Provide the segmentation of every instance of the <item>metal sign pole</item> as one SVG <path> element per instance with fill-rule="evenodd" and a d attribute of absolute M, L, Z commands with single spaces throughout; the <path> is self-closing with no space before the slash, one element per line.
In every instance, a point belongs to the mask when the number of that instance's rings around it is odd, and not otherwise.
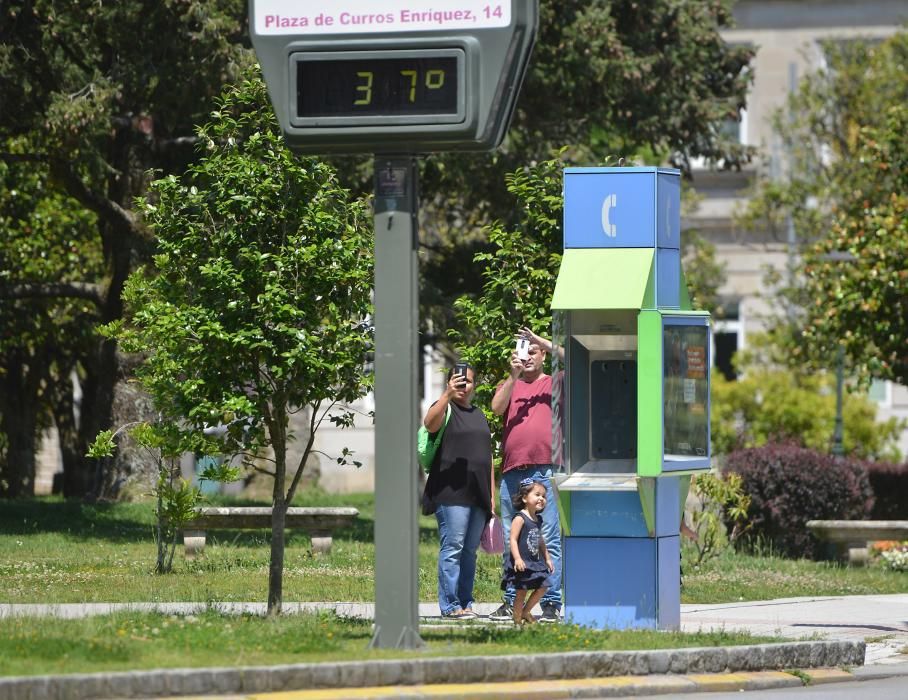
<path fill-rule="evenodd" d="M 417 250 L 418 172 L 416 160 L 413 156 L 383 156 L 375 158 L 375 290 L 375 533 L 375 626 L 371 647 L 412 649 L 424 645 L 418 633 L 418 578 L 417 465 L 415 457 L 415 441 L 418 416 L 416 399 L 418 388 L 417 370 L 418 322 Z"/>

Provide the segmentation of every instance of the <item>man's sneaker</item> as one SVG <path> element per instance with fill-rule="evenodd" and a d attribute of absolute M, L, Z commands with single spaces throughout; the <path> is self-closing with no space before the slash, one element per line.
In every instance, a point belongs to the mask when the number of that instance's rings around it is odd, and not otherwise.
<path fill-rule="evenodd" d="M 541 603 L 542 614 L 538 619 L 539 622 L 546 623 L 556 623 L 561 622 L 560 612 L 557 606 L 553 603 Z"/>
<path fill-rule="evenodd" d="M 513 606 L 505 601 L 501 606 L 489 615 L 489 620 L 494 621 L 500 621 L 513 622 Z"/>

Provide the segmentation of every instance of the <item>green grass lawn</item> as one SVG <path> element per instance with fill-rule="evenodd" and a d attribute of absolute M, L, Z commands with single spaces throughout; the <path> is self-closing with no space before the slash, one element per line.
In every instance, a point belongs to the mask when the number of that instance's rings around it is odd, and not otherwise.
<path fill-rule="evenodd" d="M 187 562 L 178 546 L 172 575 L 154 576 L 153 508 L 151 503 L 86 504 L 49 499 L 27 501 L 0 501 L 0 602 L 17 603 L 136 602 L 239 602 L 267 600 L 268 531 L 217 531 L 210 533 L 204 556 Z M 717 603 L 799 596 L 901 593 L 908 591 L 908 574 L 888 571 L 878 567 L 850 567 L 827 563 L 729 553 L 696 570 L 686 570 L 681 600 L 688 603 Z M 371 494 L 333 495 L 308 490 L 293 505 L 352 505 L 362 514 L 355 526 L 335 533 L 333 549 L 328 555 L 313 555 L 308 536 L 290 531 L 287 540 L 284 580 L 284 601 L 374 601 L 372 533 L 374 505 Z M 419 600 L 432 601 L 436 596 L 437 533 L 434 518 L 419 518 Z M 500 558 L 480 553 L 475 596 L 478 602 L 499 601 Z"/>
<path fill-rule="evenodd" d="M 412 657 L 523 654 L 530 648 L 537 653 L 554 651 L 652 649 L 703 646 L 724 646 L 775 640 L 734 633 L 673 633 L 649 631 L 606 632 L 569 625 L 536 625 L 533 630 L 463 623 L 458 628 L 420 629 L 426 648 L 415 651 L 368 650 L 372 624 L 358 620 L 340 619 L 331 614 L 287 615 L 274 620 L 253 616 L 225 616 L 213 611 L 193 616 L 171 616 L 143 613 L 117 613 L 105 616 L 72 620 L 57 620 L 46 618 L 0 618 L 0 676 L 219 666 L 229 667 L 296 663 Z"/>
<path fill-rule="evenodd" d="M 193 617 L 130 612 L 86 619 L 0 618 L 0 675 L 83 672 L 181 666 L 233 666 L 346 659 L 385 658 L 402 654 L 445 655 L 524 653 L 529 646 L 536 651 L 592 649 L 629 649 L 742 644 L 769 640 L 725 632 L 688 634 L 645 631 L 601 632 L 569 625 L 541 626 L 529 630 L 469 624 L 456 629 L 421 629 L 428 648 L 415 652 L 366 649 L 372 631 L 368 622 L 339 619 L 330 614 L 285 616 L 274 621 L 253 616 L 227 616 L 213 610 Z M 28 501 L 0 501 L 0 603 L 150 602 L 265 602 L 267 594 L 269 548 L 267 531 L 210 532 L 204 556 L 187 562 L 178 546 L 172 575 L 154 576 L 153 508 L 151 503 L 84 504 L 51 498 Z M 908 575 L 874 567 L 860 568 L 730 553 L 697 570 L 685 571 L 683 602 L 710 603 L 798 596 L 906 592 Z M 290 532 L 287 541 L 284 581 L 284 601 L 373 602 L 373 536 L 374 506 L 372 494 L 332 495 L 308 490 L 293 505 L 345 505 L 357 507 L 362 515 L 354 526 L 335 533 L 331 554 L 313 555 L 307 535 Z M 435 600 L 437 532 L 433 518 L 419 518 L 419 600 Z M 480 603 L 499 601 L 500 558 L 481 554 L 475 596 Z"/>
<path fill-rule="evenodd" d="M 908 572 L 898 572 L 885 569 L 877 564 L 865 567 L 853 567 L 831 562 L 817 562 L 806 560 L 795 560 L 769 556 L 754 556 L 728 552 L 697 570 L 685 571 L 682 603 L 719 603 L 810 596 L 833 596 L 907 593 L 908 589 Z"/>

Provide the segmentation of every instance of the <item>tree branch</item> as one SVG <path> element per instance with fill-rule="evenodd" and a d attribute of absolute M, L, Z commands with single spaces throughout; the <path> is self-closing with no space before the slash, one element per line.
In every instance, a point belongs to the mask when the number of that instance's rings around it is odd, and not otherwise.
<path fill-rule="evenodd" d="M 45 163 L 63 184 L 67 193 L 113 226 L 118 231 L 127 231 L 136 238 L 142 238 L 137 216 L 110 199 L 89 187 L 72 169 L 68 161 L 44 153 L 31 153 L 27 154 L 0 152 L 0 160 L 11 162 Z"/>
<path fill-rule="evenodd" d="M 117 230 L 127 230 L 138 238 L 139 229 L 136 218 L 133 213 L 123 208 L 119 204 L 88 187 L 82 179 L 70 168 L 68 164 L 58 159 L 50 160 L 50 166 L 53 172 L 64 184 L 68 193 L 110 223 Z"/>

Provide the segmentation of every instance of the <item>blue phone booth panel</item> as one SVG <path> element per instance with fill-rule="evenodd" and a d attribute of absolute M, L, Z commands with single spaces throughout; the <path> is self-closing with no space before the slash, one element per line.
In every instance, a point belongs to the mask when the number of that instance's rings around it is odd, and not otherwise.
<path fill-rule="evenodd" d="M 680 249 L 680 224 L 681 220 L 680 203 L 680 193 L 681 183 L 679 175 L 660 172 L 657 177 L 657 215 L 658 247 Z"/>
<path fill-rule="evenodd" d="M 652 167 L 621 167 L 617 168 L 566 168 L 564 172 L 564 248 L 680 248 L 680 172 L 672 169 Z"/>
<path fill-rule="evenodd" d="M 570 512 L 570 530 L 572 535 L 586 537 L 623 537 L 648 538 L 648 531 L 646 520 L 641 506 L 640 497 L 637 491 L 606 491 L 582 490 L 572 492 Z"/>
<path fill-rule="evenodd" d="M 564 540 L 564 576 L 565 620 L 576 624 L 603 629 L 647 628 L 652 629 L 678 629 L 680 625 L 680 540 L 678 536 L 659 538 L 599 538 L 570 536 Z"/>
<path fill-rule="evenodd" d="M 656 304 L 658 308 L 680 308 L 680 284 L 681 268 L 680 251 L 675 249 L 659 248 L 657 252 L 656 268 L 657 272 L 656 297 Z"/>
<path fill-rule="evenodd" d="M 641 493 L 636 490 L 572 490 L 569 513 L 569 530 L 572 535 L 583 537 L 632 537 L 637 538 L 666 537 L 678 535 L 681 521 L 680 484 L 678 477 L 663 477 L 655 480 L 655 498 L 653 519 L 648 527 L 641 499 Z"/>
<path fill-rule="evenodd" d="M 656 218 L 654 209 L 656 181 L 651 172 L 598 173 L 594 172 L 584 173 L 567 170 L 565 174 L 564 215 L 565 247 L 584 247 L 588 248 L 605 247 L 655 247 Z"/>

